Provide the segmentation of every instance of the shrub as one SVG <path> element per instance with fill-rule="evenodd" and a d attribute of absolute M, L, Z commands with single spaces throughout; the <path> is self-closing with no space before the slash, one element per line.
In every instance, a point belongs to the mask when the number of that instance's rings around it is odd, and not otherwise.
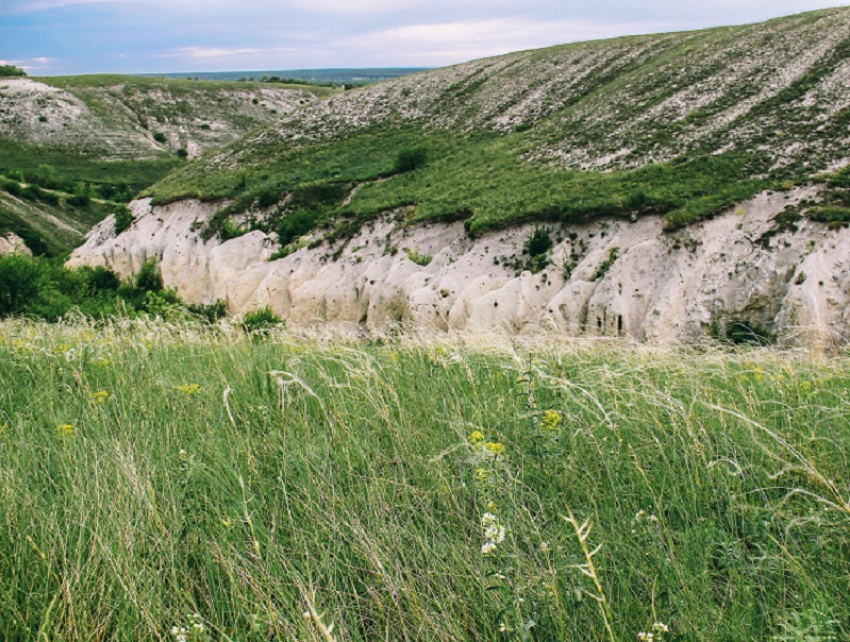
<path fill-rule="evenodd" d="M 292 191 L 292 195 L 288 205 L 293 209 L 317 209 L 323 206 L 334 206 L 339 204 L 344 201 L 350 190 L 349 185 L 341 183 L 319 183 L 315 184 L 299 186 Z"/>
<path fill-rule="evenodd" d="M 67 199 L 67 203 L 73 206 L 80 207 L 84 207 L 90 204 L 91 200 L 91 187 L 87 184 L 80 182 L 74 184 L 73 191 L 73 195 Z"/>
<path fill-rule="evenodd" d="M 0 186 L 8 193 L 13 196 L 20 197 L 22 194 L 23 189 L 20 184 L 20 183 L 14 180 L 2 179 L 2 182 L 0 182 Z"/>
<path fill-rule="evenodd" d="M 433 257 L 430 255 L 423 254 L 419 252 L 418 248 L 411 249 L 405 248 L 404 250 L 409 260 L 416 264 L 420 266 L 425 267 L 429 265 Z"/>
<path fill-rule="evenodd" d="M 176 289 L 171 288 L 152 291 L 147 291 L 141 305 L 141 309 L 151 315 L 161 317 L 168 320 L 180 318 L 185 318 L 186 312 L 178 295 Z"/>
<path fill-rule="evenodd" d="M 259 189 L 256 193 L 256 204 L 261 208 L 267 208 L 277 203 L 283 196 L 281 187 L 275 184 L 268 184 Z"/>
<path fill-rule="evenodd" d="M 396 156 L 394 170 L 398 174 L 415 170 L 424 166 L 427 161 L 427 148 L 420 146 L 416 147 L 400 149 Z"/>
<path fill-rule="evenodd" d="M 181 158 L 182 159 L 187 159 L 188 157 L 188 151 L 184 148 L 180 147 L 176 152 L 177 156 Z"/>
<path fill-rule="evenodd" d="M 741 345 L 752 344 L 765 346 L 775 343 L 775 336 L 759 324 L 746 321 L 737 320 L 728 322 L 723 333 L 724 338 L 730 343 L 734 345 Z"/>
<path fill-rule="evenodd" d="M 276 326 L 285 325 L 285 321 L 277 315 L 267 306 L 259 310 L 247 313 L 243 316 L 240 325 L 244 331 L 251 333 L 264 332 Z"/>
<path fill-rule="evenodd" d="M 535 225 L 532 232 L 525 240 L 523 247 L 524 253 L 534 257 L 544 255 L 553 247 L 553 242 L 550 236 L 550 230 L 544 227 Z"/>
<path fill-rule="evenodd" d="M 46 188 L 53 189 L 57 189 L 62 187 L 58 173 L 54 166 L 47 164 L 40 164 L 37 168 L 32 178 L 34 183 Z"/>
<path fill-rule="evenodd" d="M 144 292 L 154 292 L 163 290 L 163 282 L 159 268 L 155 260 L 151 259 L 143 263 L 135 277 L 134 282 L 135 288 Z"/>
<path fill-rule="evenodd" d="M 166 142 L 167 141 L 167 137 L 165 133 L 161 132 L 155 132 L 153 135 L 153 140 L 161 144 Z"/>
<path fill-rule="evenodd" d="M 222 301 L 218 300 L 211 304 L 192 304 L 187 306 L 188 311 L 192 314 L 208 323 L 213 324 L 226 316 L 226 304 Z"/>
<path fill-rule="evenodd" d="M 286 246 L 301 236 L 310 232 L 314 226 L 315 215 L 309 211 L 301 210 L 287 215 L 278 227 L 277 233 L 281 246 Z"/>
<path fill-rule="evenodd" d="M 125 206 L 119 206 L 114 213 L 114 231 L 116 235 L 120 234 L 128 229 L 132 224 L 134 220 L 134 216 L 129 208 Z"/>
<path fill-rule="evenodd" d="M 43 271 L 40 265 L 29 257 L 14 255 L 0 257 L 0 316 L 25 313 L 28 304 L 38 296 Z"/>

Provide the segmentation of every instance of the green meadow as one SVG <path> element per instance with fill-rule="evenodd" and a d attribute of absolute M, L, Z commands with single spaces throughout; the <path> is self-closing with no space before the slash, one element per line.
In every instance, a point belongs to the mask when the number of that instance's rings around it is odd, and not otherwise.
<path fill-rule="evenodd" d="M 0 634 L 2 640 L 336 640 L 366 640 L 833 641 L 850 637 L 850 365 L 845 355 L 823 360 L 804 353 L 716 348 L 661 350 L 593 342 L 487 343 L 412 338 L 348 339 L 294 335 L 278 328 L 248 333 L 234 326 L 119 319 L 44 324 L 12 319 L 0 324 Z"/>

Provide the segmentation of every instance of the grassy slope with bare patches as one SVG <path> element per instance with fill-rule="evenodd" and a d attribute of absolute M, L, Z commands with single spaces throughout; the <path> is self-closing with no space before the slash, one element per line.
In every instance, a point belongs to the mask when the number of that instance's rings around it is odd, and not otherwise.
<path fill-rule="evenodd" d="M 527 220 L 569 220 L 580 216 L 666 214 L 670 228 L 703 218 L 763 190 L 803 180 L 846 163 L 850 101 L 850 9 L 832 9 L 752 25 L 582 43 L 501 56 L 411 76 L 335 96 L 294 113 L 262 131 L 169 176 L 149 192 L 159 201 L 237 197 L 240 212 L 279 201 L 309 185 L 365 186 L 348 202 L 331 199 L 311 209 L 315 226 L 328 225 L 343 234 L 352 219 L 360 221 L 401 206 L 413 220 L 466 217 L 471 232 Z M 414 172 L 397 173 L 395 164 L 399 150 L 424 147 L 429 160 Z M 294 209 L 278 209 L 267 226 L 271 230 Z"/>

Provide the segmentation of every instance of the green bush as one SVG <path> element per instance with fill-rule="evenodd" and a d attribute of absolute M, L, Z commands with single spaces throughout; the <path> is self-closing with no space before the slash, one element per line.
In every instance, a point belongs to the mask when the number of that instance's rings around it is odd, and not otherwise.
<path fill-rule="evenodd" d="M 535 225 L 530 235 L 525 239 L 523 247 L 524 253 L 534 257 L 544 255 L 553 247 L 553 242 L 550 235 L 550 230 L 546 227 Z"/>
<path fill-rule="evenodd" d="M 267 306 L 259 310 L 252 312 L 246 313 L 241 320 L 240 325 L 246 332 L 252 333 L 263 332 L 277 326 L 285 325 L 285 321 L 277 315 Z"/>
<path fill-rule="evenodd" d="M 191 304 L 186 306 L 189 313 L 208 323 L 213 324 L 226 317 L 226 305 L 222 300 L 218 300 L 211 304 Z"/>
<path fill-rule="evenodd" d="M 747 321 L 735 320 L 726 323 L 722 336 L 726 341 L 734 345 L 742 345 L 753 344 L 765 346 L 775 343 L 776 339 L 774 335 L 759 324 Z"/>
<path fill-rule="evenodd" d="M 50 189 L 61 189 L 63 186 L 62 182 L 55 167 L 49 164 L 40 164 L 36 170 L 32 178 L 32 181 L 43 187 Z"/>
<path fill-rule="evenodd" d="M 153 135 L 153 139 L 154 141 L 162 144 L 166 143 L 167 139 L 167 137 L 165 133 L 161 132 L 155 132 Z"/>
<path fill-rule="evenodd" d="M 13 196 L 18 197 L 22 196 L 23 189 L 18 181 L 6 179 L 2 179 L 0 182 L 0 186 L 8 193 Z"/>
<path fill-rule="evenodd" d="M 594 275 L 591 280 L 593 281 L 597 281 L 603 278 L 619 257 L 620 248 L 618 247 L 611 248 L 607 257 L 598 267 Z"/>
<path fill-rule="evenodd" d="M 283 197 L 283 193 L 279 185 L 273 184 L 269 184 L 264 186 L 255 193 L 255 203 L 261 208 L 268 208 L 277 203 Z"/>
<path fill-rule="evenodd" d="M 301 236 L 310 232 L 314 228 L 315 214 L 309 211 L 301 210 L 287 215 L 279 225 L 277 231 L 279 242 L 284 247 Z"/>
<path fill-rule="evenodd" d="M 132 224 L 134 220 L 134 217 L 131 210 L 125 206 L 119 206 L 114 213 L 114 233 L 117 235 L 127 230 Z"/>
<path fill-rule="evenodd" d="M 167 320 L 184 319 L 187 315 L 187 310 L 183 307 L 182 302 L 177 294 L 176 289 L 172 288 L 167 289 L 153 290 L 146 292 L 140 307 L 141 310 L 153 316 L 157 316 Z"/>
<path fill-rule="evenodd" d="M 145 292 L 157 292 L 163 290 L 163 283 L 160 271 L 156 261 L 153 258 L 143 263 L 135 277 L 134 284 L 136 289 Z"/>
<path fill-rule="evenodd" d="M 422 267 L 427 267 L 434 258 L 430 255 L 421 253 L 418 248 L 411 249 L 407 248 L 403 248 L 409 260 Z"/>
<path fill-rule="evenodd" d="M 421 146 L 406 148 L 399 150 L 396 156 L 394 167 L 395 173 L 403 173 L 412 171 L 421 168 L 426 164 L 428 156 L 427 148 Z"/>
<path fill-rule="evenodd" d="M 60 262 L 43 259 L 34 259 L 26 256 L 12 255 L 0 258 L 0 317 L 15 316 L 34 316 L 50 321 L 55 321 L 73 310 L 93 318 L 116 314 L 118 309 L 120 284 L 118 277 L 108 269 L 101 267 L 94 268 L 86 267 L 68 271 Z"/>
<path fill-rule="evenodd" d="M 74 184 L 72 196 L 67 199 L 67 204 L 78 207 L 86 207 L 91 201 L 91 188 L 88 184 L 77 182 L 79 183 Z"/>
<path fill-rule="evenodd" d="M 36 299 L 40 290 L 42 277 L 44 272 L 39 263 L 28 257 L 17 255 L 0 256 L 0 316 L 6 316 L 26 313 L 28 304 Z"/>

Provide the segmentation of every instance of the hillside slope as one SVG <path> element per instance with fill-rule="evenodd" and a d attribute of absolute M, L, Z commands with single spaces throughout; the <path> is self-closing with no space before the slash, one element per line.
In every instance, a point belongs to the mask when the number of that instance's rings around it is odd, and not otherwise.
<path fill-rule="evenodd" d="M 327 88 L 251 83 L 196 81 L 111 75 L 43 78 L 11 78 L 0 80 L 0 135 L 18 142 L 53 147 L 60 147 L 109 160 L 152 158 L 184 148 L 192 157 L 206 149 L 222 146 L 298 107 L 334 91 Z"/>
<path fill-rule="evenodd" d="M 268 304 L 298 322 L 329 321 L 380 326 L 400 320 L 451 329 L 483 327 L 522 331 L 543 325 L 576 334 L 627 335 L 646 340 L 683 339 L 743 326 L 764 335 L 835 337 L 848 332 L 844 226 L 850 219 L 850 146 L 850 10 L 834 8 L 753 25 L 583 43 L 507 55 L 407 77 L 339 95 L 289 114 L 269 127 L 169 175 L 136 204 L 137 225 L 115 239 L 106 227 L 96 230 L 72 261 L 110 264 L 128 273 L 144 259 L 157 258 L 167 281 L 193 300 L 225 299 L 234 313 Z M 535 224 L 542 225 L 549 244 L 534 250 Z M 438 299 L 421 306 L 423 291 L 437 292 Z M 450 272 L 454 287 L 438 285 Z M 606 310 L 593 323 L 591 310 Z M 446 258 L 432 268 L 430 256 Z"/>
<path fill-rule="evenodd" d="M 343 206 L 331 200 L 332 214 L 355 214 L 364 219 L 397 206 L 415 205 L 414 216 L 427 219 L 465 215 L 472 230 L 543 217 L 558 220 L 592 213 L 668 213 L 672 226 L 699 219 L 734 201 L 755 195 L 771 181 L 798 180 L 847 163 L 850 127 L 850 10 L 836 8 L 753 25 L 583 43 L 507 55 L 411 76 L 340 95 L 288 115 L 270 127 L 183 172 L 173 174 L 150 192 L 159 203 L 191 196 L 206 199 L 239 197 L 245 210 L 256 200 L 266 203 L 306 183 L 355 185 L 394 173 L 397 150 L 421 145 L 430 159 L 420 171 L 367 186 Z"/>
<path fill-rule="evenodd" d="M 329 88 L 245 82 L 210 82 L 103 75 L 33 79 L 24 77 L 0 79 L 0 232 L 13 232 L 23 238 L 34 252 L 55 254 L 68 251 L 80 243 L 86 230 L 116 208 L 96 199 L 124 200 L 165 176 L 171 170 L 183 164 L 181 156 L 192 157 L 206 150 L 218 148 L 294 109 L 336 91 Z M 24 188 L 32 182 L 58 192 L 41 199 Z M 85 194 L 86 207 L 69 206 L 74 191 Z M 96 197 L 93 206 L 88 197 L 90 193 Z"/>

